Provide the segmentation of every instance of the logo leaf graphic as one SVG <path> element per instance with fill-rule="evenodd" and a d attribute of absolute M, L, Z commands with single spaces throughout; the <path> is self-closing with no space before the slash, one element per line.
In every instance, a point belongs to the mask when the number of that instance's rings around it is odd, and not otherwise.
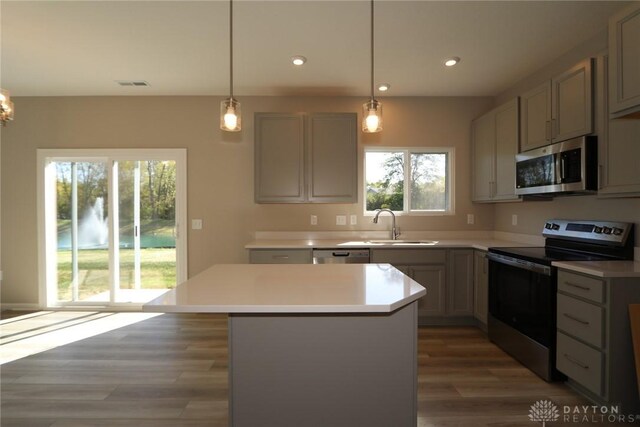
<path fill-rule="evenodd" d="M 544 427 L 546 422 L 556 421 L 559 417 L 559 413 L 557 408 L 553 402 L 546 400 L 539 400 L 532 405 L 529 411 L 529 415 L 528 416 L 531 421 L 538 422 L 542 422 L 543 427 Z"/>

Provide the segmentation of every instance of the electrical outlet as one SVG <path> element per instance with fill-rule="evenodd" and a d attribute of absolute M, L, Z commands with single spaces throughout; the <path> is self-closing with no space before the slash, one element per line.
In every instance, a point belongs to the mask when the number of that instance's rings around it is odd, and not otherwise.
<path fill-rule="evenodd" d="M 192 219 L 192 229 L 194 230 L 198 230 L 202 229 L 203 225 L 203 223 L 202 219 Z"/>
<path fill-rule="evenodd" d="M 347 218 L 346 215 L 336 215 L 336 225 L 345 225 L 348 223 L 346 222 Z"/>
<path fill-rule="evenodd" d="M 357 215 L 353 214 L 351 215 L 350 216 L 350 225 L 357 225 Z"/>
<path fill-rule="evenodd" d="M 518 218 L 517 214 L 512 214 L 512 224 L 513 226 L 517 226 L 518 224 Z"/>
<path fill-rule="evenodd" d="M 310 218 L 310 224 L 313 225 L 317 225 L 318 223 L 318 219 L 317 215 L 311 215 Z"/>
<path fill-rule="evenodd" d="M 474 214 L 467 214 L 467 224 L 472 225 L 473 225 L 475 221 Z"/>

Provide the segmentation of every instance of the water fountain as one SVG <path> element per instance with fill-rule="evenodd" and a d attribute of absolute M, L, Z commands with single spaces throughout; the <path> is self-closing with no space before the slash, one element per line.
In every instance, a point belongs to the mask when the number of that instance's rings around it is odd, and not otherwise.
<path fill-rule="evenodd" d="M 95 201 L 94 205 L 86 210 L 83 217 L 79 222 L 78 233 L 78 245 L 80 249 L 98 248 L 107 247 L 108 239 L 108 219 L 104 217 L 104 201 L 102 197 L 98 197 Z"/>

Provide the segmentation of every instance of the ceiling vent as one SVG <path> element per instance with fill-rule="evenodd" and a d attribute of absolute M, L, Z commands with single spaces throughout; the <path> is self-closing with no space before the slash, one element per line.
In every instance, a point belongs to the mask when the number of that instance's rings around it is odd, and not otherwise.
<path fill-rule="evenodd" d="M 117 81 L 115 82 L 121 86 L 134 86 L 147 87 L 151 85 L 147 81 L 143 81 Z"/>

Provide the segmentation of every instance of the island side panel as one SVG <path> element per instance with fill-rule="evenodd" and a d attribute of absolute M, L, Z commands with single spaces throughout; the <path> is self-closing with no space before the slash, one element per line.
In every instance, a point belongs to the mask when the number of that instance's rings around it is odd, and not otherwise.
<path fill-rule="evenodd" d="M 417 423 L 417 303 L 414 302 L 390 314 L 368 315 L 253 315 L 232 314 L 229 318 L 230 371 L 230 425 L 237 427 L 253 426 L 270 427 L 304 426 L 309 427 L 322 426 L 415 427 Z"/>

